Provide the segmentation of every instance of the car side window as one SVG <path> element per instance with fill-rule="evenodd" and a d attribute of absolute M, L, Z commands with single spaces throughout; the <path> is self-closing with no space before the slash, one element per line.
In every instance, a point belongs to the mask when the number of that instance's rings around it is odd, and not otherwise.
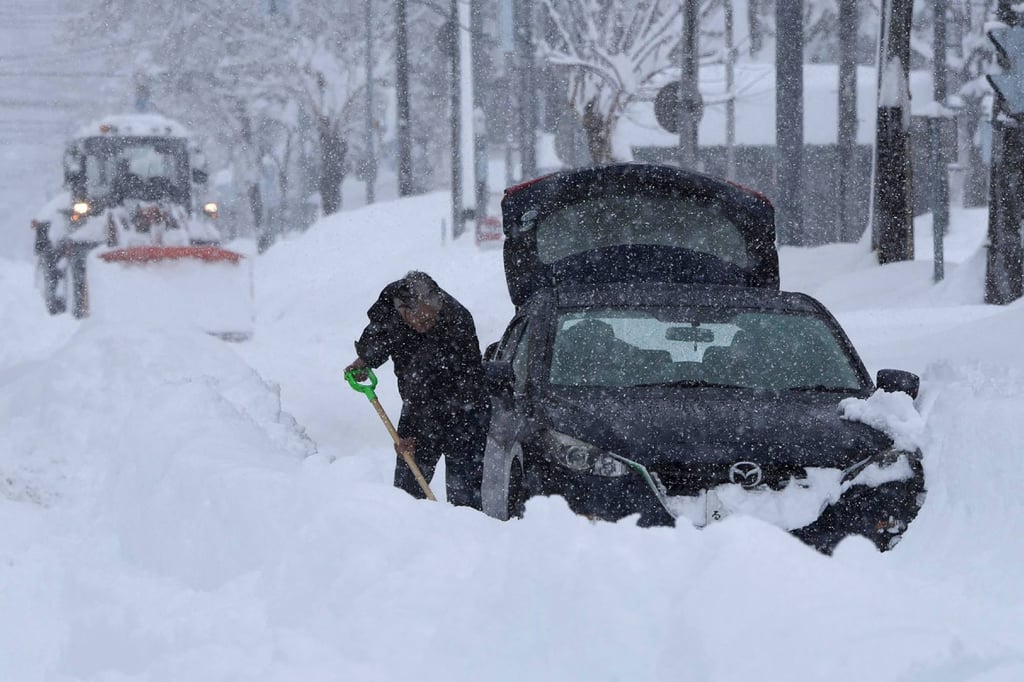
<path fill-rule="evenodd" d="M 512 366 L 515 379 L 514 392 L 518 394 L 524 393 L 526 388 L 528 367 L 529 351 L 529 341 L 528 324 L 524 323 L 512 359 Z"/>
<path fill-rule="evenodd" d="M 521 336 L 526 326 L 526 319 L 521 319 L 512 323 L 508 328 L 502 338 L 494 355 L 494 359 L 500 361 L 511 361 L 513 357 Z"/>
<path fill-rule="evenodd" d="M 526 380 L 526 372 L 528 364 L 528 336 L 526 332 L 528 325 L 526 319 L 521 319 L 510 326 L 495 355 L 495 360 L 511 362 L 515 379 L 514 391 L 519 393 L 525 390 Z"/>

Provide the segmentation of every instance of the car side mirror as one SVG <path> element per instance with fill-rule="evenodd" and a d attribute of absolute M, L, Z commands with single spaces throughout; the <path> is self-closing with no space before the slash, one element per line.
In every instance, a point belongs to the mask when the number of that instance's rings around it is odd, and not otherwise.
<path fill-rule="evenodd" d="M 878 371 L 876 379 L 876 384 L 879 389 L 889 392 L 903 392 L 909 395 L 911 398 L 916 399 L 918 395 L 920 384 L 920 379 L 918 375 L 907 371 L 894 369 L 883 369 Z"/>
<path fill-rule="evenodd" d="M 498 346 L 498 342 L 493 342 L 486 347 L 483 356 L 483 360 L 488 361 L 493 360 L 496 354 Z"/>
<path fill-rule="evenodd" d="M 515 383 L 515 377 L 511 362 L 487 360 L 483 362 L 485 379 L 489 392 L 493 394 L 511 394 Z"/>

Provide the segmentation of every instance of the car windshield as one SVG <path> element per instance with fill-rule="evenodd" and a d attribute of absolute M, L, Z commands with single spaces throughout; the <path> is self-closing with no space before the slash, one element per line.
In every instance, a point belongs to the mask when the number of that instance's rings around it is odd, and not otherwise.
<path fill-rule="evenodd" d="M 650 386 L 737 387 L 776 390 L 856 392 L 865 387 L 852 359 L 830 325 L 820 316 L 773 310 L 697 310 L 594 309 L 563 312 L 558 318 L 549 378 L 551 385 L 622 387 Z"/>
<path fill-rule="evenodd" d="M 85 189 L 88 196 L 93 198 L 112 197 L 116 201 L 128 198 L 151 200 L 170 198 L 180 201 L 187 197 L 188 169 L 187 150 L 183 140 L 162 138 L 99 137 L 88 139 L 85 144 Z"/>
<path fill-rule="evenodd" d="M 643 245 L 682 248 L 709 254 L 734 265 L 745 268 L 751 265 L 745 239 L 737 225 L 726 215 L 716 201 L 709 198 L 668 196 L 632 192 L 594 196 L 560 206 L 537 221 L 537 254 L 543 263 L 550 264 L 573 255 L 598 249 L 623 245 Z"/>

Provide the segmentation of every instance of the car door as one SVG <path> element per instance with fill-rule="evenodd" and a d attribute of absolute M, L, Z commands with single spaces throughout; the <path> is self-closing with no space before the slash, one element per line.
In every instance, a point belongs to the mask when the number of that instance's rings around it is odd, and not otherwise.
<path fill-rule="evenodd" d="M 511 368 L 513 377 L 510 386 L 503 390 L 491 390 L 492 412 L 491 421 L 485 453 L 482 491 L 483 511 L 496 518 L 507 519 L 509 514 L 509 490 L 522 480 L 522 450 L 520 442 L 527 423 L 527 410 L 526 399 L 529 380 L 529 355 L 531 323 L 528 314 L 522 313 L 512 320 L 490 358 L 494 362 Z"/>

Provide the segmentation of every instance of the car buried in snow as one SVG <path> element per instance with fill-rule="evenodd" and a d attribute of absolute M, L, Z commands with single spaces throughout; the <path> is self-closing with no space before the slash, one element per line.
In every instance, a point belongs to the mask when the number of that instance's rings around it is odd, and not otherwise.
<path fill-rule="evenodd" d="M 781 527 L 826 553 L 847 535 L 864 535 L 884 551 L 894 545 L 917 513 L 925 494 L 921 452 L 896 450 L 891 436 L 869 425 L 842 417 L 838 404 L 845 398 L 867 398 L 877 389 L 847 336 L 826 308 L 808 295 L 778 291 L 772 205 L 760 195 L 696 174 L 663 167 L 621 165 L 561 173 L 509 191 L 504 199 L 506 273 L 517 312 L 500 340 L 489 347 L 484 359 L 493 405 L 483 484 L 483 511 L 502 520 L 522 514 L 526 500 L 532 496 L 561 495 L 575 513 L 611 521 L 637 514 L 638 525 L 670 525 L 684 520 L 700 527 L 737 513 L 755 516 Z M 917 395 L 918 377 L 898 370 L 881 370 L 877 376 L 877 388 Z"/>

